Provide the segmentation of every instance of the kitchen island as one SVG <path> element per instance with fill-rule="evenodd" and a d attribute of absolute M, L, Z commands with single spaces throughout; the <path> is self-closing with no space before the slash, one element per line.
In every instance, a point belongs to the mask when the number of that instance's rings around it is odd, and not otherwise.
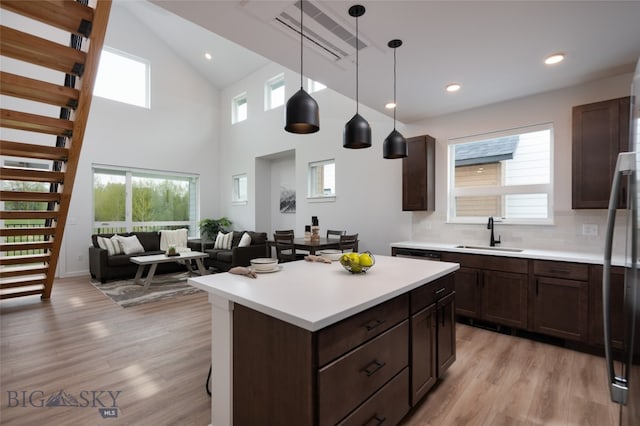
<path fill-rule="evenodd" d="M 336 262 L 329 264 L 300 261 L 283 264 L 278 272 L 259 274 L 257 279 L 225 273 L 193 278 L 188 283 L 208 292 L 212 310 L 212 425 L 274 424 L 323 425 L 359 419 L 380 404 L 393 416 L 401 418 L 415 401 L 407 399 L 412 382 L 411 373 L 425 370 L 412 368 L 410 321 L 419 314 L 436 312 L 436 295 L 453 294 L 451 274 L 460 267 L 455 263 L 427 261 L 376 255 L 376 265 L 365 274 L 350 274 Z M 453 352 L 441 364 L 444 369 L 455 359 L 455 340 L 450 333 L 445 348 Z M 435 320 L 426 331 L 434 336 Z M 434 366 L 436 349 L 430 346 L 430 352 Z M 453 314 L 452 302 L 448 311 Z M 455 330 L 451 323 L 447 330 Z"/>

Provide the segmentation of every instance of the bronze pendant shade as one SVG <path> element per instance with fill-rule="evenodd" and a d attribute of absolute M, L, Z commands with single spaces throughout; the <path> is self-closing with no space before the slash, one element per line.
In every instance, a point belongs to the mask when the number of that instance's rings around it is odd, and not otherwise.
<path fill-rule="evenodd" d="M 285 110 L 285 130 L 292 133 L 303 134 L 316 133 L 319 129 L 319 108 L 317 102 L 303 89 L 303 7 L 304 1 L 300 1 L 300 6 L 300 90 L 293 95 L 287 102 Z"/>
<path fill-rule="evenodd" d="M 394 128 L 384 141 L 383 146 L 383 157 L 386 159 L 393 159 L 408 157 L 408 151 L 406 139 L 395 129 L 396 119 L 396 112 L 397 108 L 396 99 L 396 49 L 402 45 L 402 40 L 395 39 L 388 42 L 388 46 L 394 50 L 394 92 L 393 101 L 396 106 L 394 106 Z"/>
<path fill-rule="evenodd" d="M 365 11 L 365 7 L 361 5 L 354 5 L 349 10 L 349 15 L 356 18 L 356 114 L 345 125 L 343 133 L 343 148 L 358 149 L 371 147 L 371 128 L 368 122 L 359 114 L 358 109 L 359 102 L 358 95 L 358 76 L 359 58 L 358 21 L 358 17 L 364 15 Z"/>

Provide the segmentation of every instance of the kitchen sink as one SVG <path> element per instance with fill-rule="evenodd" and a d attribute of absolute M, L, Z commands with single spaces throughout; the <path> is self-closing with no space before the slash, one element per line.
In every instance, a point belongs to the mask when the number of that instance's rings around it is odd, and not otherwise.
<path fill-rule="evenodd" d="M 486 246 L 474 245 L 458 245 L 454 247 L 457 248 L 469 249 L 482 250 L 494 251 L 505 252 L 521 252 L 524 250 L 522 249 L 515 248 L 497 247 Z"/>

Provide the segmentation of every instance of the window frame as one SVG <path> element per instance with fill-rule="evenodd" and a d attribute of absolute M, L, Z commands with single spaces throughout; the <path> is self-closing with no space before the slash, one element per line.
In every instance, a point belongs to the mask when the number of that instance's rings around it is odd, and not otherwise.
<path fill-rule="evenodd" d="M 459 217 L 455 215 L 456 197 L 465 196 L 503 196 L 513 194 L 547 194 L 547 218 L 519 218 L 495 217 L 496 221 L 502 224 L 533 225 L 554 225 L 554 128 L 552 122 L 519 127 L 505 130 L 452 139 L 448 140 L 447 153 L 447 223 L 464 224 L 486 224 L 487 217 L 481 216 L 465 216 Z M 545 130 L 549 131 L 549 183 L 493 186 L 472 186 L 460 188 L 455 188 L 455 146 L 464 143 L 477 142 L 504 137 L 520 135 Z"/>
<path fill-rule="evenodd" d="M 264 110 L 267 111 L 275 109 L 281 106 L 284 106 L 286 97 L 286 93 L 285 78 L 284 73 L 281 73 L 276 76 L 270 79 L 265 82 L 264 91 Z M 282 102 L 277 105 L 272 105 L 273 101 L 273 92 L 282 87 Z M 274 90 L 274 88 L 277 84 L 277 86 Z"/>
<path fill-rule="evenodd" d="M 123 59 L 136 62 L 144 67 L 144 104 L 135 103 L 122 97 L 114 96 L 118 92 L 111 89 L 111 85 L 105 84 L 109 87 L 105 87 L 106 91 L 98 94 L 96 90 L 100 90 L 102 78 L 105 78 L 105 74 L 100 74 L 100 64 L 96 76 L 96 81 L 92 93 L 96 96 L 105 99 L 133 106 L 147 109 L 151 109 L 151 79 L 150 72 L 151 64 L 149 60 L 108 46 L 103 46 L 101 53 L 101 58 L 104 53 L 117 56 Z M 131 73 L 127 73 L 126 81 L 131 81 Z M 102 59 L 100 63 L 104 64 Z"/>
<path fill-rule="evenodd" d="M 242 93 L 232 98 L 232 124 L 240 123 L 248 119 L 248 100 L 247 92 Z M 246 105 L 246 109 L 244 118 L 240 118 L 239 109 L 241 104 L 241 100 Z"/>
<path fill-rule="evenodd" d="M 244 205 L 248 204 L 248 178 L 246 173 L 240 173 L 232 176 L 232 205 Z M 240 185 L 242 184 L 242 180 L 244 180 L 244 198 L 241 197 Z"/>
<path fill-rule="evenodd" d="M 307 78 L 307 92 L 310 94 L 318 92 L 323 90 L 327 88 L 327 86 L 320 82 L 315 80 L 310 79 L 312 78 Z M 318 87 L 318 85 L 322 86 L 323 87 Z"/>
<path fill-rule="evenodd" d="M 335 201 L 337 192 L 335 175 L 336 165 L 335 159 L 327 159 L 325 160 L 317 161 L 313 161 L 308 163 L 307 175 L 307 200 L 311 202 L 328 202 Z M 333 180 L 334 186 L 333 193 L 329 194 L 318 194 L 313 190 L 314 168 L 321 166 L 324 167 L 328 165 L 333 165 Z"/>
<path fill-rule="evenodd" d="M 178 172 L 159 170 L 142 169 L 93 163 L 92 167 L 91 200 L 93 231 L 97 232 L 100 228 L 119 229 L 114 232 L 134 232 L 136 228 L 143 227 L 147 228 L 170 229 L 170 227 L 189 227 L 188 237 L 194 237 L 198 235 L 199 229 L 200 179 L 199 175 Z M 189 219 L 185 221 L 174 220 L 170 221 L 133 221 L 133 177 L 151 177 L 189 181 Z M 125 177 L 125 217 L 123 221 L 95 221 L 95 188 L 94 177 L 96 173 L 120 175 Z"/>

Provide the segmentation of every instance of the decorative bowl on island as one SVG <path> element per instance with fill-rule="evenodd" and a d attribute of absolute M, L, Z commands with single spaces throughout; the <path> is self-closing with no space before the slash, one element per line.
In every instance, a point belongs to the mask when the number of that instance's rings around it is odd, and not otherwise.
<path fill-rule="evenodd" d="M 256 272 L 269 272 L 273 270 L 277 267 L 278 260 L 274 258 L 256 258 L 250 260 L 251 265 Z"/>
<path fill-rule="evenodd" d="M 370 269 L 375 263 L 375 259 L 373 255 L 369 252 L 357 253 L 353 252 L 351 253 L 344 253 L 340 258 L 340 264 L 348 271 L 353 274 L 364 273 Z"/>
<path fill-rule="evenodd" d="M 327 259 L 331 261 L 338 261 L 342 255 L 343 254 L 341 250 L 333 249 L 326 249 L 318 252 L 318 254 L 322 257 Z"/>

